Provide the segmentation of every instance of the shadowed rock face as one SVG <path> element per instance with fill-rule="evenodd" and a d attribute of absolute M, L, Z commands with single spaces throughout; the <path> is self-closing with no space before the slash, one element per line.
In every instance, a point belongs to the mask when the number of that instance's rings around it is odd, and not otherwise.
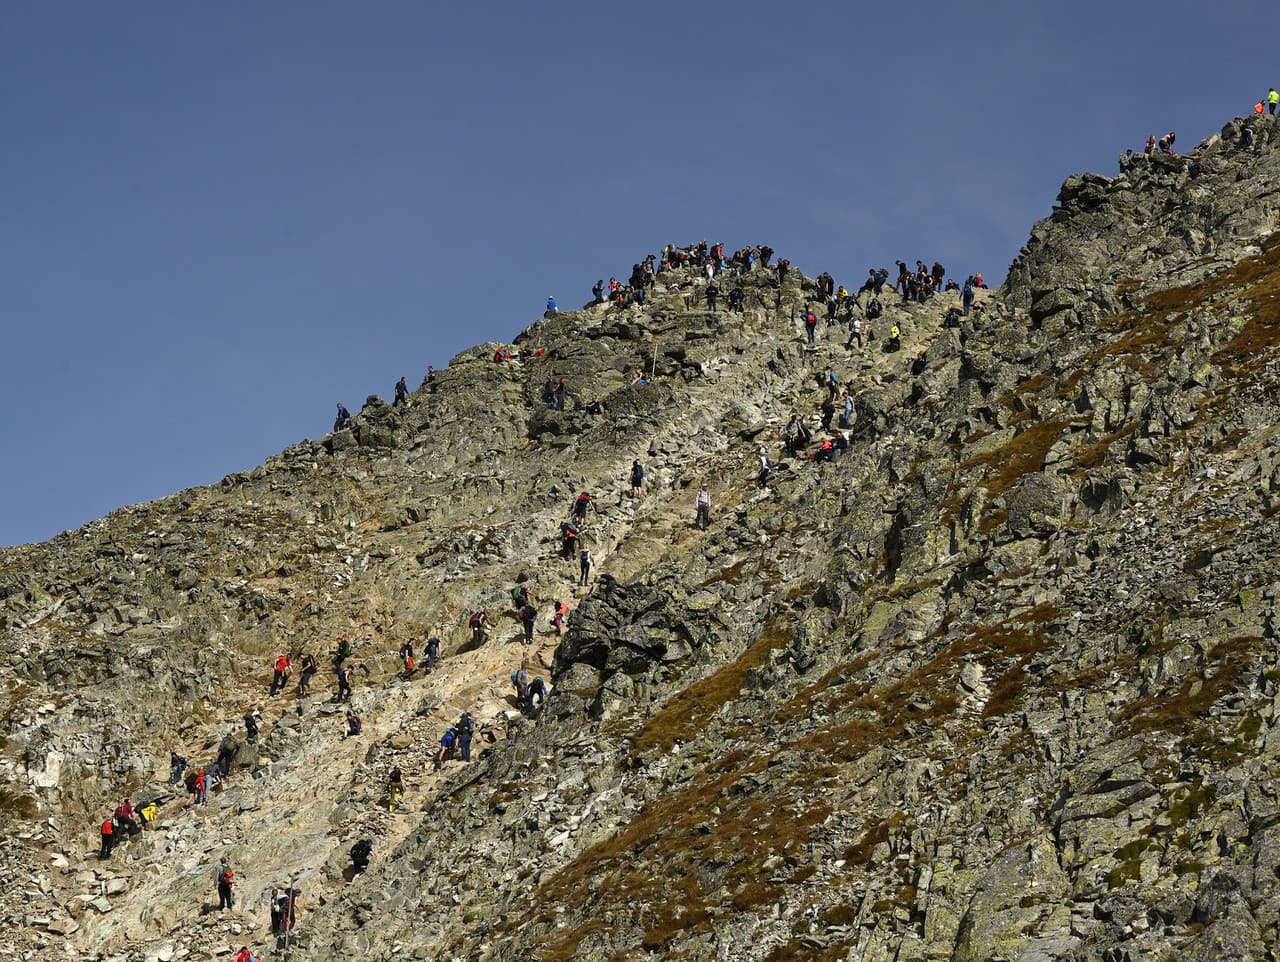
<path fill-rule="evenodd" d="M 1266 958 L 1277 943 L 1280 834 L 1277 641 L 1280 377 L 1280 147 L 1266 118 L 1235 122 L 1188 157 L 1142 159 L 1127 175 L 1070 177 L 1004 286 L 955 332 L 939 325 L 949 298 L 906 307 L 891 296 L 865 350 L 846 350 L 844 330 L 822 329 L 812 350 L 795 320 L 814 284 L 763 270 L 719 285 L 745 287 L 745 314 L 709 313 L 690 275 L 666 274 L 644 309 L 587 308 L 535 322 L 523 339 L 546 353 L 521 365 L 494 365 L 492 344 L 465 352 L 400 408 L 371 397 L 348 431 L 293 446 L 261 467 L 0 556 L 5 724 L 5 938 L 12 948 L 124 959 L 212 958 L 245 942 L 264 946 L 271 887 L 293 880 L 303 891 L 290 950 L 307 959 L 1069 960 Z M 850 451 L 828 464 L 786 456 L 778 430 L 797 411 L 814 426 L 828 368 L 858 394 Z M 225 742 L 237 771 L 203 808 L 164 800 L 170 748 L 206 765 Z M 98 863 L 96 826 L 123 793 L 163 802 L 159 824 Z M 596 559 L 588 586 L 559 551 L 559 525 L 583 489 L 598 499 L 582 538 Z M 351 639 L 361 737 L 343 739 L 329 653 L 340 639 Z M 321 656 L 312 699 L 265 693 L 276 654 Z M 467 708 L 482 726 L 471 764 L 432 765 L 440 732 Z M 538 719 L 514 712 L 509 675 L 521 666 L 554 688 Z M 202 914 L 220 854 L 238 866 L 237 910 Z M 434 675 L 400 675 L 399 646 L 440 636 L 444 658 Z M 509 610 L 512 585 L 528 584 L 540 615 L 532 646 Z M 489 639 L 473 645 L 466 615 L 485 606 L 496 616 Z M 384 784 L 393 765 L 405 770 L 405 801 L 387 812 Z M 714 497 L 709 530 L 693 527 L 694 494 L 705 483 Z M 375 843 L 370 869 L 353 877 L 347 851 L 365 836 Z M 573 609 L 564 638 L 547 632 L 551 600 Z M 249 743 L 239 718 L 255 704 L 264 710 L 261 737 Z M 566 410 L 548 410 L 542 392 L 566 377 Z M 628 497 L 632 459 L 647 467 L 643 497 Z M 756 484 L 760 446 L 775 463 L 765 489 Z M 881 350 L 891 323 L 902 327 L 902 352 Z M 635 368 L 657 373 L 652 385 L 629 386 Z M 929 369 L 912 377 L 907 363 L 923 349 Z"/>

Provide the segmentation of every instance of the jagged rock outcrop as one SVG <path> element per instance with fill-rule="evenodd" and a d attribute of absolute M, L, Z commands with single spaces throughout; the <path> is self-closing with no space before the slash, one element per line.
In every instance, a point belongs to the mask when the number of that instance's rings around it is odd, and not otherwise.
<path fill-rule="evenodd" d="M 1278 641 L 1280 286 L 1280 139 L 1270 118 L 1234 121 L 1187 157 L 1141 157 L 1125 175 L 1070 177 L 1003 287 L 955 330 L 942 328 L 939 304 L 889 305 L 886 321 L 902 326 L 904 351 L 848 350 L 834 329 L 809 350 L 793 320 L 813 282 L 760 269 L 743 276 L 745 313 L 706 312 L 692 273 L 667 272 L 643 308 L 596 306 L 536 321 L 520 340 L 541 352 L 514 366 L 493 363 L 494 344 L 466 351 L 398 408 L 371 397 L 348 430 L 293 446 L 263 466 L 0 556 L 6 738 L 0 777 L 14 832 L 4 844 L 13 950 L 123 959 L 209 958 L 262 935 L 271 886 L 301 880 L 303 920 L 277 954 L 310 959 L 840 959 L 1071 960 L 1273 958 L 1280 938 L 1280 766 Z M 160 822 L 107 862 L 92 861 L 93 825 L 122 792 L 165 800 L 168 750 L 209 759 L 230 733 L 238 771 L 204 808 L 166 802 Z M 364 736 L 343 739 L 327 664 L 311 700 L 263 694 L 277 651 L 327 653 L 341 638 L 353 641 Z M 829 366 L 859 395 L 849 451 L 828 463 L 784 456 L 777 430 L 791 413 L 815 411 Z M 527 648 L 505 598 L 513 583 L 527 583 L 542 610 L 556 597 L 574 608 L 565 637 L 542 632 Z M 579 490 L 598 496 L 584 537 L 597 559 L 592 582 L 579 588 L 575 560 L 559 558 L 559 524 Z M 464 708 L 482 721 L 476 760 L 435 770 L 436 738 Z M 203 914 L 213 860 L 227 852 L 243 867 L 237 914 Z M 553 692 L 536 720 L 515 712 L 508 677 L 518 666 L 547 678 Z M 441 637 L 445 658 L 432 676 L 400 674 L 399 645 Z M 408 776 L 407 803 L 389 812 L 383 789 L 394 764 Z M 466 613 L 487 605 L 497 617 L 488 640 L 473 644 Z M 376 840 L 369 871 L 352 875 L 346 851 L 361 836 Z M 711 529 L 692 526 L 694 492 L 705 483 L 714 495 Z M 261 738 L 244 739 L 238 718 L 254 704 L 265 708 Z M 627 469 L 638 456 L 648 468 L 643 497 L 628 497 Z M 755 481 L 760 446 L 776 461 L 765 488 Z M 565 409 L 549 410 L 542 396 L 565 377 Z M 906 359 L 921 350 L 927 370 L 911 376 Z"/>

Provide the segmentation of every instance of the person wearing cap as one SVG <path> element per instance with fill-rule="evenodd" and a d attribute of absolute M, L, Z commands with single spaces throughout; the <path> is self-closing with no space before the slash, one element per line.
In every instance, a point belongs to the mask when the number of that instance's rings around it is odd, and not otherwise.
<path fill-rule="evenodd" d="M 548 316 L 554 315 L 558 313 L 557 303 L 554 296 L 548 296 L 545 315 Z"/>

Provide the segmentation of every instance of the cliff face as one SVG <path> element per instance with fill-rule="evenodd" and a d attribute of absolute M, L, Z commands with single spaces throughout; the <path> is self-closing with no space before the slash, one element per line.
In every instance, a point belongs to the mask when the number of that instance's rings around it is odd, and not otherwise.
<path fill-rule="evenodd" d="M 56 540 L 0 555 L 5 690 L 4 802 L 16 831 L 6 841 L 8 936 L 16 949 L 126 959 L 210 958 L 242 943 L 266 944 L 266 893 L 299 878 L 302 919 L 286 953 L 309 959 L 1007 959 L 1272 958 L 1279 940 L 1280 829 L 1277 638 L 1280 454 L 1276 439 L 1280 312 L 1280 144 L 1268 119 L 1235 122 L 1186 158 L 1143 158 L 1127 175 L 1071 177 L 1007 280 L 956 332 L 939 325 L 947 299 L 903 307 L 893 296 L 865 351 L 845 349 L 843 331 L 825 330 L 812 350 L 792 320 L 812 282 L 760 271 L 743 278 L 745 313 L 706 312 L 697 288 L 657 292 L 643 309 L 594 307 L 540 321 L 524 333 L 545 354 L 516 367 L 492 363 L 493 345 L 466 352 L 398 409 L 371 398 L 352 429 L 294 446 L 255 471 L 116 514 Z M 204 808 L 164 807 L 160 825 L 98 864 L 93 828 L 121 792 L 159 797 L 170 748 L 205 760 L 252 704 L 264 707 L 263 739 L 237 747 L 238 771 Z M 310 701 L 263 694 L 276 652 L 327 653 L 339 638 L 353 639 L 363 736 L 342 739 L 327 664 Z M 850 451 L 827 465 L 784 456 L 777 430 L 792 412 L 813 414 L 829 367 L 859 394 Z M 484 645 L 469 646 L 466 612 L 487 604 L 501 614 L 517 579 L 539 598 L 541 632 L 551 597 L 574 609 L 565 638 L 540 633 L 529 647 L 507 614 Z M 558 558 L 558 525 L 581 489 L 600 499 L 585 536 L 597 560 L 590 586 L 577 588 L 577 564 Z M 434 740 L 464 708 L 489 726 L 476 761 L 433 771 Z M 227 853 L 241 870 L 237 914 L 204 913 L 213 861 Z M 521 665 L 554 685 L 536 721 L 511 710 L 509 674 Z M 436 633 L 446 654 L 436 674 L 400 677 L 395 650 Z M 382 786 L 393 764 L 406 771 L 408 803 L 387 813 Z M 346 850 L 360 836 L 376 843 L 369 872 L 348 879 Z M 692 526 L 694 492 L 705 482 L 715 500 L 710 530 Z M 565 376 L 569 410 L 548 411 L 540 392 Z M 626 496 L 632 459 L 648 468 L 643 497 Z M 755 484 L 759 446 L 778 462 L 766 488 Z M 882 350 L 889 323 L 902 326 L 903 351 Z M 653 384 L 630 386 L 629 371 L 655 369 Z M 923 349 L 928 370 L 912 376 L 907 361 Z"/>

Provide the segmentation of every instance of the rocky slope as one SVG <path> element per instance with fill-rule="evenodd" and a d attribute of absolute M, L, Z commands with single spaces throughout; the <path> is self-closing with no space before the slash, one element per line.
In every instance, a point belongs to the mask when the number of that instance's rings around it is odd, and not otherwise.
<path fill-rule="evenodd" d="M 744 315 L 704 311 L 697 286 L 658 293 L 643 309 L 595 307 L 537 322 L 524 335 L 547 354 L 518 366 L 492 364 L 493 344 L 464 353 L 401 409 L 371 399 L 349 430 L 294 446 L 255 471 L 115 514 L 74 533 L 0 555 L 4 666 L 5 937 L 18 958 L 210 959 L 248 942 L 272 957 L 395 959 L 1070 960 L 1276 958 L 1280 871 L 1280 668 L 1277 664 L 1280 324 L 1280 143 L 1270 120 L 1236 121 L 1185 158 L 1144 158 L 1125 176 L 1072 176 L 1003 286 L 956 332 L 940 328 L 943 302 L 888 308 L 905 335 L 901 353 L 847 350 L 833 329 L 809 350 L 793 319 L 812 282 L 749 274 Z M 123 792 L 160 797 L 170 748 L 204 760 L 254 703 L 268 718 L 261 741 L 238 748 L 239 770 L 204 808 L 166 803 L 159 826 L 98 863 L 94 826 Z M 277 651 L 326 653 L 343 637 L 354 641 L 362 737 L 342 739 L 327 672 L 310 701 L 263 694 Z M 813 414 L 829 366 L 860 394 L 851 450 L 830 465 L 784 457 L 776 430 L 793 411 Z M 525 647 L 509 615 L 482 647 L 467 645 L 466 612 L 484 604 L 500 610 L 518 578 L 540 598 L 570 601 L 570 631 Z M 588 533 L 598 567 L 588 588 L 556 553 L 558 524 L 582 488 L 602 499 Z M 466 707 L 491 727 L 475 762 L 432 770 L 434 739 Z M 268 940 L 266 893 L 293 878 L 303 890 L 300 925 L 287 947 Z M 509 673 L 522 664 L 555 684 L 545 710 L 534 722 L 511 710 Z M 395 650 L 436 633 L 447 655 L 435 675 L 400 676 Z M 225 853 L 240 868 L 239 908 L 228 916 L 212 911 L 211 867 Z M 386 812 L 382 783 L 395 763 L 409 776 L 407 805 Z M 350 879 L 346 849 L 364 835 L 376 840 L 370 871 Z M 707 482 L 716 502 L 710 531 L 691 526 L 693 493 Z M 626 471 L 636 456 L 649 468 L 644 497 L 626 498 Z M 547 411 L 541 388 L 566 376 L 568 411 Z M 754 485 L 758 446 L 780 461 L 766 489 Z M 654 384 L 630 387 L 628 371 L 654 367 Z M 905 368 L 920 349 L 929 368 L 917 377 Z"/>

